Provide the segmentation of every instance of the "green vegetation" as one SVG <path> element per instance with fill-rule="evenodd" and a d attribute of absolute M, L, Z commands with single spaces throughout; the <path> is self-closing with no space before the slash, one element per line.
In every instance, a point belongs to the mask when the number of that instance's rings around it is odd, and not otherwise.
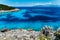
<path fill-rule="evenodd" d="M 16 8 L 9 6 L 1 4 L 0 5 L 0 10 L 11 10 Z"/>
<path fill-rule="evenodd" d="M 40 34 L 39 40 L 51 40 L 51 38 L 46 37 L 43 33 L 41 36 Z"/>
<path fill-rule="evenodd" d="M 60 33 L 59 32 L 55 32 L 54 36 L 55 35 L 56 36 L 55 40 L 60 40 Z"/>

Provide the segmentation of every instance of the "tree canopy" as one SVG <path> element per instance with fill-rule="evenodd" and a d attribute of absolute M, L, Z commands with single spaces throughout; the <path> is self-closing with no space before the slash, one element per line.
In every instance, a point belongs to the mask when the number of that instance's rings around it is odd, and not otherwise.
<path fill-rule="evenodd" d="M 9 6 L 1 4 L 0 5 L 0 10 L 11 10 L 16 8 Z"/>

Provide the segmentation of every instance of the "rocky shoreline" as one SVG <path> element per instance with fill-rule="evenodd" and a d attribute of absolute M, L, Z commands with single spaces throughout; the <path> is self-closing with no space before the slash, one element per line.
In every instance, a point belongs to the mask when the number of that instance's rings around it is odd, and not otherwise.
<path fill-rule="evenodd" d="M 44 26 L 41 31 L 35 31 L 31 29 L 25 30 L 26 29 L 22 29 L 10 30 L 5 29 L 0 31 L 0 40 L 60 40 L 60 28 L 57 29 L 57 31 L 54 31 L 53 28 L 52 28 L 49 26 Z"/>
<path fill-rule="evenodd" d="M 7 10 L 0 10 L 0 12 L 13 12 L 21 10 L 19 9 L 15 8 L 17 9 Z"/>

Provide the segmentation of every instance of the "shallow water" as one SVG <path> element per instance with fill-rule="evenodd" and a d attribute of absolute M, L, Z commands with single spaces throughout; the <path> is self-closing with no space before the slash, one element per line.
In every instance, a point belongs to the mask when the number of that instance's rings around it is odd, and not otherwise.
<path fill-rule="evenodd" d="M 27 8 L 19 10 L 21 11 L 11 12 L 4 12 L 0 14 L 0 30 L 4 28 L 13 29 L 22 28 L 27 29 L 31 29 L 29 28 L 36 30 L 41 30 L 41 28 L 45 25 L 53 26 L 51 27 L 55 30 L 60 27 L 60 10 L 59 12 L 60 8 L 56 7 L 54 8 L 48 7 L 50 8 L 41 8 L 37 9 L 39 8 L 34 9 L 32 8 L 33 9 Z"/>

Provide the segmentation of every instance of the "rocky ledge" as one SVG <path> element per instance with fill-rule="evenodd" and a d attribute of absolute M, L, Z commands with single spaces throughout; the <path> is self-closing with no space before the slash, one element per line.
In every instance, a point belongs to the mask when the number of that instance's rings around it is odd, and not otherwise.
<path fill-rule="evenodd" d="M 45 26 L 41 29 L 43 30 L 37 31 L 35 31 L 31 29 L 25 30 L 26 29 L 21 29 L 11 30 L 7 30 L 6 28 L 0 31 L 0 40 L 60 40 L 60 29 L 59 27 L 57 31 L 54 31 L 52 27 L 48 26 Z"/>

